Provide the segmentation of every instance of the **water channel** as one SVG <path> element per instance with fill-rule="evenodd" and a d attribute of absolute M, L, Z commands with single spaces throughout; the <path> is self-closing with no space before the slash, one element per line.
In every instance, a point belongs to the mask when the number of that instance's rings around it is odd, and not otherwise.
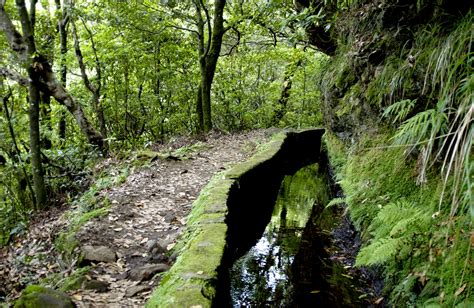
<path fill-rule="evenodd" d="M 370 279 L 359 270 L 353 268 L 354 256 L 358 247 L 357 236 L 349 220 L 344 216 L 341 208 L 326 206 L 335 193 L 330 181 L 326 164 L 315 163 L 302 168 L 293 174 L 285 176 L 279 188 L 270 221 L 265 228 L 262 235 L 251 248 L 234 262 L 229 271 L 230 289 L 229 306 L 238 307 L 365 307 L 369 306 L 374 295 L 365 280 Z"/>

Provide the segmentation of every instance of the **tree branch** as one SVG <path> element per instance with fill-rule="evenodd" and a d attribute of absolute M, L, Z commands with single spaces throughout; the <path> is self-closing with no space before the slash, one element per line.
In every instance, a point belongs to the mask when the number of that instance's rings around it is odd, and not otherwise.
<path fill-rule="evenodd" d="M 4 77 L 11 80 L 16 81 L 19 85 L 23 86 L 27 86 L 29 85 L 29 81 L 28 78 L 22 76 L 18 73 L 13 71 L 6 68 L 0 68 L 0 76 Z"/>
<path fill-rule="evenodd" d="M 20 18 L 21 25 L 24 38 L 24 42 L 26 43 L 28 48 L 27 53 L 29 55 L 33 55 L 36 51 L 33 26 L 31 23 L 30 18 L 28 14 L 24 0 L 16 0 L 16 4 Z M 33 11 L 34 10 L 35 6 L 32 6 Z"/>
<path fill-rule="evenodd" d="M 209 12 L 207 8 L 204 4 L 203 0 L 200 0 L 200 4 L 205 13 L 206 17 L 206 21 L 208 29 L 208 34 L 207 47 L 205 51 L 204 58 L 208 56 L 211 47 L 211 43 L 212 33 L 211 22 Z"/>
<path fill-rule="evenodd" d="M 183 27 L 181 27 L 176 25 L 170 24 L 169 24 L 164 27 L 174 28 L 180 30 L 191 32 L 199 36 L 199 32 L 195 30 Z"/>
<path fill-rule="evenodd" d="M 74 47 L 76 56 L 79 66 L 81 72 L 81 76 L 85 85 L 90 92 L 95 93 L 96 89 L 89 79 L 87 73 L 86 74 L 86 69 L 83 58 L 82 52 L 80 48 L 79 41 L 76 29 L 75 23 L 72 19 L 71 22 L 71 29 L 74 42 Z"/>
<path fill-rule="evenodd" d="M 18 53 L 22 59 L 27 59 L 27 49 L 25 41 L 23 37 L 15 27 L 12 22 L 10 18 L 6 13 L 4 8 L 5 0 L 1 0 L 2 2 L 0 9 L 0 29 L 6 34 L 7 40 L 13 51 Z"/>
<path fill-rule="evenodd" d="M 89 35 L 90 37 L 91 45 L 95 60 L 96 65 L 97 83 L 97 89 L 96 87 L 97 92 L 100 92 L 102 84 L 101 69 L 100 61 L 99 60 L 95 43 L 92 32 L 87 26 L 83 18 L 80 16 L 82 24 Z"/>
<path fill-rule="evenodd" d="M 237 40 L 236 42 L 230 49 L 227 53 L 223 54 L 223 56 L 228 56 L 232 54 L 233 50 L 237 48 L 240 44 L 241 40 L 241 33 L 237 28 L 233 27 L 230 28 L 235 32 L 236 32 L 237 36 Z"/>

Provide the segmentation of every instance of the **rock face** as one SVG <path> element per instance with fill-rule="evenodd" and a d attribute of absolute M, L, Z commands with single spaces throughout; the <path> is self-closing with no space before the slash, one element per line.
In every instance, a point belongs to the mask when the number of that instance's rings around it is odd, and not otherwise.
<path fill-rule="evenodd" d="M 83 257 L 83 261 L 86 262 L 103 262 L 110 263 L 115 262 L 117 258 L 116 253 L 109 248 L 105 246 L 93 246 L 87 245 L 82 247 Z"/>
<path fill-rule="evenodd" d="M 53 308 L 70 308 L 75 306 L 69 297 L 65 293 L 52 289 L 34 285 L 32 285 L 27 287 L 20 298 L 16 302 L 14 306 L 16 308 L 40 308 L 44 307 Z"/>

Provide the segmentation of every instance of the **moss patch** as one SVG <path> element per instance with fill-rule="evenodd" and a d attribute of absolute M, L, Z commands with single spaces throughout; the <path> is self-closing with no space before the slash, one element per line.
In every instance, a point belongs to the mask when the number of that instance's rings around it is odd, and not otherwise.
<path fill-rule="evenodd" d="M 51 289 L 36 285 L 30 285 L 24 290 L 22 295 L 15 303 L 14 308 L 35 308 L 52 307 L 50 308 L 61 307 L 65 308 L 70 307 L 74 307 L 73 303 L 67 295 L 59 291 Z"/>

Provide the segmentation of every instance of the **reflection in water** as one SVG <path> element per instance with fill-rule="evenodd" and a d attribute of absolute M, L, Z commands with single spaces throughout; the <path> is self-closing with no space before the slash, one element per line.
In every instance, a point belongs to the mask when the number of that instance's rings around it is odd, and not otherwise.
<path fill-rule="evenodd" d="M 235 262 L 231 272 L 231 292 L 232 302 L 235 307 L 249 306 L 258 307 L 278 304 L 280 306 L 288 305 L 291 301 L 292 286 L 289 282 L 291 277 L 291 266 L 300 246 L 303 230 L 311 215 L 314 204 L 326 204 L 328 199 L 327 184 L 325 173 L 321 171 L 318 163 L 301 169 L 293 175 L 287 176 L 283 180 L 271 219 L 259 241 L 250 249 L 248 253 Z"/>

